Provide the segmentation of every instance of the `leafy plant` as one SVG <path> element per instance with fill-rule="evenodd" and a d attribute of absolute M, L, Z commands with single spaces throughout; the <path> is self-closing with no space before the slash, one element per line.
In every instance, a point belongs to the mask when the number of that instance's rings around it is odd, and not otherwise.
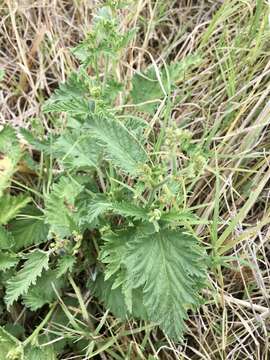
<path fill-rule="evenodd" d="M 56 300 L 72 274 L 78 274 L 87 270 L 90 265 L 96 274 L 88 279 L 88 287 L 110 310 L 123 319 L 130 317 L 152 321 L 173 338 L 182 338 L 189 310 L 195 310 L 201 303 L 200 291 L 206 284 L 206 253 L 192 229 L 200 220 L 186 206 L 184 199 L 185 187 L 204 170 L 207 158 L 201 146 L 194 142 L 192 133 L 167 123 L 164 118 L 170 114 L 168 105 L 160 113 L 160 130 L 142 120 L 136 110 L 153 113 L 156 101 L 170 94 L 175 83 L 183 80 L 185 72 L 198 64 L 198 56 L 191 56 L 184 62 L 174 63 L 162 68 L 160 77 L 150 66 L 144 74 L 135 74 L 132 80 L 133 88 L 131 93 L 118 81 L 116 67 L 117 62 L 132 33 L 121 33 L 111 7 L 104 7 L 96 14 L 93 30 L 82 43 L 74 49 L 73 54 L 80 60 L 80 67 L 55 92 L 42 108 L 54 125 L 55 114 L 65 112 L 66 120 L 61 129 L 53 127 L 37 139 L 30 132 L 23 130 L 20 134 L 37 155 L 30 165 L 36 177 L 35 187 L 24 184 L 16 176 L 25 160 L 26 151 L 22 149 L 14 131 L 6 126 L 0 134 L 0 149 L 3 155 L 1 160 L 0 203 L 1 215 L 0 268 L 3 272 L 10 271 L 2 282 L 5 289 L 5 303 L 9 309 L 21 296 L 25 306 L 34 311 Z M 135 110 L 129 112 L 114 105 L 122 92 Z M 101 62 L 106 63 L 104 76 L 99 75 L 98 69 Z M 36 163 L 38 156 L 42 161 L 42 170 L 38 173 Z M 150 99 L 151 105 L 144 107 L 135 106 Z M 37 347 L 28 359 L 36 358 L 34 354 L 44 351 Z M 12 191 L 12 182 L 19 185 Z"/>

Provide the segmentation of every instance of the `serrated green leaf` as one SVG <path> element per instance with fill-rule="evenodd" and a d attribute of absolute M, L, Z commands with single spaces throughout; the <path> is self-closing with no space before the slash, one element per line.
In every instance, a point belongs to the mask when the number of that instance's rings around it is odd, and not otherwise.
<path fill-rule="evenodd" d="M 82 168 L 96 168 L 98 165 L 102 150 L 98 145 L 95 139 L 88 132 L 81 133 L 81 131 L 74 129 L 72 130 L 68 129 L 57 139 L 53 147 L 54 155 L 65 168 L 71 170 L 78 170 Z"/>
<path fill-rule="evenodd" d="M 45 201 L 45 213 L 46 221 L 50 226 L 50 230 L 54 233 L 58 235 L 63 238 L 71 235 L 75 231 L 79 231 L 78 226 L 79 221 L 79 217 L 76 211 L 75 204 L 76 197 L 78 196 L 83 189 L 81 185 L 69 178 L 61 177 L 59 182 L 54 184 L 51 193 L 47 197 Z"/>
<path fill-rule="evenodd" d="M 98 274 L 94 282 L 90 282 L 89 286 L 95 296 L 99 298 L 103 302 L 104 302 L 107 308 L 111 310 L 114 315 L 122 319 L 125 319 L 127 315 L 127 309 L 124 297 L 122 293 L 121 288 L 112 289 L 113 282 L 114 284 L 114 279 L 112 278 L 106 281 L 105 282 L 104 278 L 102 274 Z"/>
<path fill-rule="evenodd" d="M 69 272 L 72 272 L 74 266 L 76 262 L 76 257 L 71 255 L 64 255 L 58 259 L 57 270 L 57 278 L 59 278 L 65 274 Z"/>
<path fill-rule="evenodd" d="M 112 204 L 114 213 L 117 214 L 121 215 L 125 217 L 129 217 L 135 220 L 139 220 L 146 221 L 148 220 L 148 211 L 146 208 L 140 207 L 134 204 L 126 202 L 122 201 L 124 202 L 115 202 Z"/>
<path fill-rule="evenodd" d="M 114 275 L 120 270 L 126 255 L 127 247 L 127 242 L 126 238 L 130 236 L 127 230 L 123 230 L 116 233 L 110 233 L 103 236 L 104 243 L 102 247 L 99 255 L 99 259 L 106 265 L 105 278 L 104 276 L 105 281 L 112 277 Z M 132 232 L 133 229 L 129 230 Z"/>
<path fill-rule="evenodd" d="M 181 338 L 185 327 L 185 321 L 187 318 L 187 310 L 196 308 L 200 302 L 199 290 L 204 286 L 206 275 L 206 266 L 203 260 L 203 253 L 200 248 L 196 239 L 190 235 L 177 230 L 161 229 L 160 232 L 153 234 L 145 234 L 143 226 L 132 236 L 127 236 L 128 247 L 124 262 L 127 270 L 127 277 L 128 287 L 135 288 L 143 287 L 143 301 L 148 313 L 149 319 L 157 323 L 167 334 L 173 338 Z"/>
<path fill-rule="evenodd" d="M 131 218 L 135 220 L 141 220 L 145 221 L 148 220 L 148 213 L 147 209 L 138 206 L 134 204 L 123 201 L 121 202 L 111 201 L 103 195 L 98 195 L 90 200 L 86 205 L 83 217 L 79 220 L 83 223 L 87 222 L 90 224 L 95 223 L 98 217 L 108 212 L 114 213 L 116 215 L 120 215 L 124 217 Z"/>
<path fill-rule="evenodd" d="M 149 124 L 143 119 L 138 117 L 132 116 L 134 117 L 128 117 L 128 118 L 123 120 L 124 125 L 130 132 L 134 134 L 135 137 L 139 139 L 143 137 L 143 132 L 144 134 L 145 129 L 149 127 Z"/>
<path fill-rule="evenodd" d="M 15 242 L 13 237 L 12 235 L 5 227 L 1 226 L 0 227 L 0 249 L 3 250 L 11 249 L 13 246 Z"/>
<path fill-rule="evenodd" d="M 65 83 L 61 84 L 51 97 L 46 102 L 42 108 L 43 112 L 66 112 L 74 116 L 75 115 L 80 116 L 85 115 L 91 111 L 92 104 L 86 95 L 89 91 L 87 87 L 81 77 L 79 73 L 75 72 L 70 75 Z"/>
<path fill-rule="evenodd" d="M 57 279 L 57 275 L 56 271 L 48 270 L 43 273 L 40 278 L 37 279 L 36 284 L 32 285 L 31 286 L 25 295 L 23 295 L 23 303 L 29 308 L 33 311 L 35 311 L 43 306 L 52 302 L 57 298 L 54 288 L 55 287 L 59 292 L 64 283 L 61 279 Z M 54 286 L 53 288 L 52 283 Z"/>
<path fill-rule="evenodd" d="M 6 289 L 5 302 L 9 308 L 13 303 L 13 302 L 18 300 L 19 296 L 24 295 L 28 290 L 31 285 L 36 283 L 37 279 L 41 275 L 43 271 L 48 269 L 49 258 L 49 254 L 43 251 L 38 250 L 31 253 L 26 256 L 26 261 L 23 266 L 21 270 L 13 277 L 9 280 L 8 280 Z"/>
<path fill-rule="evenodd" d="M 132 87 L 131 96 L 134 104 L 138 104 L 150 101 L 148 104 L 144 104 L 138 107 L 137 110 L 152 114 L 155 110 L 160 99 L 165 96 L 162 89 L 160 84 L 154 67 L 150 67 L 143 74 L 136 73 L 132 80 Z M 177 82 L 183 80 L 186 72 L 195 66 L 198 66 L 201 62 L 201 58 L 196 55 L 190 55 L 186 57 L 186 58 L 179 62 L 167 65 L 167 73 L 165 68 L 159 69 L 160 75 L 160 79 L 164 88 L 166 92 Z M 166 76 L 168 71 L 169 78 Z"/>
<path fill-rule="evenodd" d="M 206 271 L 206 265 L 203 259 L 203 253 L 195 237 L 178 230 L 161 229 L 157 234 L 152 225 L 147 225 L 120 231 L 103 237 L 105 242 L 101 249 L 100 260 L 106 265 L 105 278 L 111 285 L 112 290 L 119 289 L 124 296 L 125 304 L 133 316 L 139 302 L 134 308 L 134 298 L 133 293 L 134 289 L 142 289 L 141 296 L 141 306 L 145 307 L 146 314 L 143 318 L 156 322 L 169 336 L 180 339 L 183 333 L 188 310 L 196 308 L 200 302 L 199 290 L 205 285 Z M 111 300 L 104 297 L 105 302 Z"/>
<path fill-rule="evenodd" d="M 110 310 L 115 316 L 120 318 L 124 320 L 131 317 L 126 304 L 126 299 L 121 287 L 113 288 L 113 284 L 115 283 L 116 279 L 115 277 L 111 277 L 111 278 L 105 281 L 102 274 L 98 274 L 97 278 L 93 281 L 89 281 L 89 286 L 94 295 L 101 300 L 105 304 L 106 308 Z M 134 289 L 136 290 L 131 290 L 132 294 L 133 305 L 132 312 L 132 316 L 136 318 L 141 319 L 148 320 L 146 310 L 142 301 L 142 289 Z"/>
<path fill-rule="evenodd" d="M 42 212 L 36 208 L 29 206 L 27 206 L 24 211 L 23 214 L 25 217 L 12 221 L 9 225 L 9 229 L 14 239 L 14 243 L 13 250 L 17 251 L 23 248 L 33 245 L 37 245 L 43 242 L 46 242 L 48 237 L 49 227 L 45 222 L 44 216 Z"/>
<path fill-rule="evenodd" d="M 175 211 L 171 211 L 164 213 L 162 213 L 161 220 L 168 223 L 186 224 L 193 225 L 203 224 L 207 224 L 209 222 L 199 218 L 198 216 L 194 214 L 189 211 L 179 211 L 173 210 Z"/>
<path fill-rule="evenodd" d="M 86 222 L 90 224 L 95 222 L 100 215 L 102 215 L 108 211 L 112 209 L 112 204 L 106 197 L 106 196 L 99 195 L 90 200 L 86 206 L 84 218 L 80 220 L 82 221 L 80 222 Z"/>
<path fill-rule="evenodd" d="M 6 224 L 11 220 L 16 217 L 16 216 L 20 211 L 23 208 L 30 202 L 31 198 L 24 195 L 12 196 L 10 194 L 6 194 L 1 197 L 0 202 L 0 224 L 4 225 L 5 224 Z"/>
<path fill-rule="evenodd" d="M 142 289 L 132 289 L 127 282 L 127 275 L 125 263 L 125 259 L 127 254 L 127 241 L 134 233 L 135 228 L 129 228 L 131 229 L 119 231 L 116 233 L 110 233 L 103 236 L 104 243 L 100 252 L 99 258 L 102 263 L 106 265 L 106 269 L 104 274 L 105 288 L 111 283 L 111 290 L 113 291 L 119 288 L 121 294 L 124 298 L 125 308 L 126 306 L 125 315 L 127 312 L 135 317 L 141 318 L 147 320 L 148 318 L 146 310 L 142 300 Z M 111 307 L 111 311 L 115 313 L 114 304 L 114 298 L 104 294 L 102 295 L 106 295 L 103 299 L 104 303 L 109 302 Z"/>
<path fill-rule="evenodd" d="M 98 139 L 101 145 L 105 146 L 107 159 L 111 160 L 118 167 L 131 175 L 136 176 L 140 173 L 140 169 L 143 164 L 147 162 L 148 158 L 146 153 L 142 145 L 128 129 L 124 127 L 124 125 L 114 119 L 108 119 L 104 117 L 91 117 L 86 125 L 92 130 L 93 135 Z"/>
<path fill-rule="evenodd" d="M 9 253 L 5 252 L 0 252 L 0 269 L 1 271 L 5 271 L 15 266 L 18 262 L 19 261 L 17 256 L 14 254 Z"/>

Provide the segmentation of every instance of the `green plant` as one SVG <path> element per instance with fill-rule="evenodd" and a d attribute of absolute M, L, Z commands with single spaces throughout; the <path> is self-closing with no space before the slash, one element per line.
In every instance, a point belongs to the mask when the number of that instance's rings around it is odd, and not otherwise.
<path fill-rule="evenodd" d="M 5 289 L 5 302 L 9 310 L 21 297 L 25 306 L 34 311 L 57 300 L 57 295 L 72 279 L 71 275 L 87 272 L 92 268 L 87 287 L 116 315 L 124 319 L 131 317 L 152 321 L 173 338 L 182 338 L 189 310 L 197 309 L 201 302 L 200 290 L 206 285 L 207 254 L 193 231 L 193 226 L 202 222 L 186 205 L 186 188 L 206 167 L 207 155 L 202 145 L 194 141 L 192 132 L 180 128 L 171 122 L 171 112 L 170 95 L 176 83 L 183 80 L 185 73 L 198 65 L 201 58 L 197 55 L 187 57 L 186 61 L 165 66 L 161 69 L 152 66 L 143 74 L 136 74 L 132 80 L 133 89 L 130 95 L 125 84 L 118 83 L 117 66 L 121 52 L 133 33 L 121 33 L 111 7 L 103 7 L 96 16 L 93 30 L 82 43 L 72 51 L 81 63 L 78 70 L 71 73 L 66 82 L 60 86 L 45 104 L 43 108 L 51 123 L 51 130 L 45 134 L 21 130 L 21 135 L 35 153 L 36 158 L 30 158 L 26 149 L 22 149 L 14 130 L 6 126 L 0 134 L 1 165 L 0 200 L 1 243 L 0 265 L 3 275 L 1 282 Z M 160 105 L 160 129 L 141 119 L 138 111 L 150 114 Z M 35 174 L 34 186 L 13 175 L 25 170 Z M 128 112 L 120 105 L 119 94 L 126 99 L 134 110 Z M 59 113 L 66 113 L 65 122 L 59 123 Z M 104 65 L 104 73 L 100 76 L 99 63 Z M 38 331 L 30 341 L 38 342 Z M 23 351 L 20 343 L 16 348 Z"/>

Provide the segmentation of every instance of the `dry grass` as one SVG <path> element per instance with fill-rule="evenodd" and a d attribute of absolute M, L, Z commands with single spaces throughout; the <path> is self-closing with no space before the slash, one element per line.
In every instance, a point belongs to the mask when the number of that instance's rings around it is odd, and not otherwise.
<path fill-rule="evenodd" d="M 246 0 L 216 1 L 204 0 L 160 1 L 138 0 L 119 12 L 123 28 L 139 27 L 137 34 L 118 66 L 119 78 L 128 82 L 134 71 L 142 69 L 152 60 L 158 64 L 182 59 L 188 54 L 198 52 L 202 54 L 203 61 L 199 72 L 192 74 L 181 83 L 174 95 L 174 103 L 173 120 L 185 127 L 192 129 L 198 140 L 210 144 L 212 158 L 204 175 L 197 179 L 188 190 L 187 202 L 189 206 L 208 204 L 197 212 L 202 219 L 211 221 L 210 225 L 200 225 L 196 230 L 207 246 L 214 259 L 219 259 L 223 263 L 215 263 L 209 276 L 210 290 L 205 295 L 207 300 L 199 312 L 191 317 L 185 343 L 180 345 L 162 337 L 159 332 L 135 323 L 130 323 L 125 327 L 106 312 L 102 320 L 108 329 L 104 334 L 104 341 L 110 344 L 95 358 L 110 359 L 150 359 L 150 355 L 160 359 L 192 359 L 265 360 L 270 357 L 269 340 L 270 249 L 269 164 L 270 157 L 269 118 L 270 66 L 268 5 L 265 1 Z M 32 127 L 36 118 L 47 128 L 46 118 L 41 112 L 41 104 L 77 64 L 68 49 L 80 41 L 91 27 L 92 12 L 102 4 L 98 1 L 80 0 L 58 0 L 16 1 L 6 0 L 0 6 L 0 66 L 4 68 L 6 73 L 0 94 L 0 123 L 10 122 L 16 126 Z M 63 359 L 77 358 L 75 352 L 64 355 Z"/>

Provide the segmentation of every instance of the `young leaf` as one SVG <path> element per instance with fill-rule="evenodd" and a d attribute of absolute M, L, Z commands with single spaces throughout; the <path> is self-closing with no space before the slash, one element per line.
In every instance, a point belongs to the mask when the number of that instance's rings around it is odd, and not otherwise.
<path fill-rule="evenodd" d="M 30 197 L 26 197 L 25 195 L 12 196 L 9 194 L 4 194 L 0 200 L 0 224 L 6 224 L 16 216 L 20 211 L 23 208 L 28 204 L 31 199 Z"/>
<path fill-rule="evenodd" d="M 166 212 L 162 214 L 161 219 L 163 221 L 170 224 L 175 223 L 183 225 L 186 224 L 190 225 L 207 224 L 208 222 L 200 218 L 191 212 L 189 211 L 178 211 L 174 210 L 172 211 Z"/>
<path fill-rule="evenodd" d="M 127 279 L 128 287 L 135 288 L 143 287 L 143 301 L 148 313 L 149 319 L 157 323 L 167 334 L 173 338 L 181 338 L 185 327 L 185 321 L 187 318 L 187 310 L 194 309 L 199 305 L 200 301 L 199 291 L 204 284 L 206 276 L 206 268 L 203 259 L 203 254 L 195 238 L 178 230 L 161 229 L 158 233 L 147 234 L 142 227 L 135 235 L 131 236 L 127 234 L 128 247 L 124 262 L 127 270 Z"/>
<path fill-rule="evenodd" d="M 121 49 L 126 45 L 133 35 L 135 31 L 127 31 L 124 33 L 121 32 L 119 27 L 110 7 L 106 6 L 99 8 L 93 19 L 93 28 L 91 32 L 85 40 L 76 47 L 72 49 L 72 53 L 80 60 L 84 67 L 86 67 L 94 63 L 97 58 L 103 55 L 107 58 L 111 57 L 115 58 Z"/>
<path fill-rule="evenodd" d="M 104 145 L 106 149 L 107 157 L 109 159 L 117 166 L 125 172 L 129 173 L 130 175 L 137 176 L 140 172 L 140 168 L 148 159 L 147 154 L 142 145 L 128 129 L 124 127 L 121 123 L 114 119 L 108 119 L 104 117 L 100 118 L 96 117 L 91 117 L 87 125 L 92 131 L 94 136 L 100 141 L 101 145 Z"/>
<path fill-rule="evenodd" d="M 41 276 L 43 270 L 48 270 L 49 254 L 43 251 L 38 250 L 31 253 L 26 256 L 26 260 L 27 259 L 22 268 L 15 276 L 8 280 L 7 285 L 5 299 L 7 306 L 10 307 L 13 303 L 13 302 L 18 300 L 19 296 L 24 295 L 28 290 L 31 285 L 36 283 L 38 277 Z"/>
<path fill-rule="evenodd" d="M 75 202 L 76 198 L 82 190 L 82 186 L 71 179 L 65 177 L 61 177 L 60 181 L 54 184 L 51 193 L 47 197 L 45 203 L 45 211 L 46 221 L 50 226 L 50 230 L 54 233 L 58 235 L 63 238 L 71 235 L 74 231 L 78 231 L 78 223 L 79 221 L 77 212 L 76 214 Z"/>
<path fill-rule="evenodd" d="M 149 127 L 149 124 L 143 119 L 138 117 L 132 116 L 127 117 L 129 118 L 123 119 L 123 123 L 126 128 L 137 138 L 139 139 L 142 138 L 145 129 Z"/>

